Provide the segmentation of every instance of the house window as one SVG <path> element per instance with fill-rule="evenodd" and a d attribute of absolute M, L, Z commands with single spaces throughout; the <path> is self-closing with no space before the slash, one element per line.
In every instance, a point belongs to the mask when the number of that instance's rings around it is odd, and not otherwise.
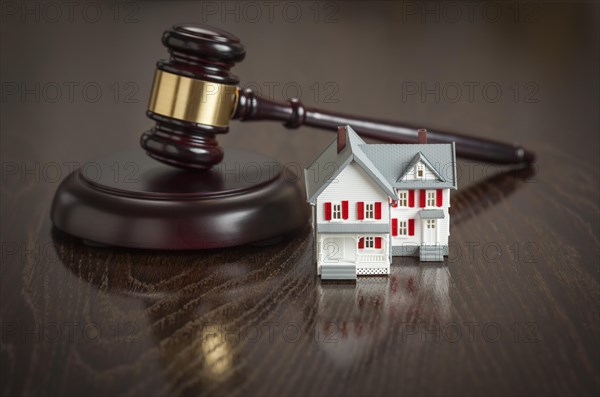
<path fill-rule="evenodd" d="M 423 164 L 418 164 L 416 167 L 416 174 L 417 178 L 422 179 L 424 176 L 424 168 Z"/>
<path fill-rule="evenodd" d="M 429 229 L 435 229 L 436 227 L 436 223 L 434 219 L 429 219 L 428 221 L 427 219 L 426 228 Z"/>
<path fill-rule="evenodd" d="M 335 220 L 341 220 L 342 218 L 342 207 L 341 203 L 333 203 L 332 206 L 332 219 Z"/>
<path fill-rule="evenodd" d="M 402 191 L 398 193 L 398 205 L 402 207 L 407 207 L 408 205 L 408 192 L 404 191 Z"/>
<path fill-rule="evenodd" d="M 398 224 L 398 235 L 403 236 L 407 236 L 408 234 L 408 232 L 407 221 L 399 221 Z"/>
<path fill-rule="evenodd" d="M 365 243 L 364 247 L 367 248 L 374 248 L 375 244 L 374 243 L 374 237 L 365 237 Z"/>
<path fill-rule="evenodd" d="M 374 203 L 365 203 L 365 214 L 364 218 L 367 219 L 371 219 L 371 220 L 375 218 L 374 213 Z"/>
<path fill-rule="evenodd" d="M 426 205 L 429 206 L 435 206 L 436 204 L 436 196 L 435 191 L 427 191 L 427 201 Z"/>

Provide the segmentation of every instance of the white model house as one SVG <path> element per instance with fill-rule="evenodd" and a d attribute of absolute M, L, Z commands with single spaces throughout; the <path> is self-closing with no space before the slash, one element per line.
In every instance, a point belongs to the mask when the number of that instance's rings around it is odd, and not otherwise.
<path fill-rule="evenodd" d="M 349 126 L 339 127 L 337 139 L 328 146 L 305 171 L 305 179 L 308 203 L 312 205 L 315 236 L 317 271 L 322 278 L 337 279 L 355 278 L 359 275 L 389 275 L 392 256 L 419 256 L 421 261 L 441 261 L 448 252 L 450 189 L 456 189 L 456 161 L 454 144 L 426 144 L 426 130 L 419 130 L 419 144 L 366 144 Z"/>

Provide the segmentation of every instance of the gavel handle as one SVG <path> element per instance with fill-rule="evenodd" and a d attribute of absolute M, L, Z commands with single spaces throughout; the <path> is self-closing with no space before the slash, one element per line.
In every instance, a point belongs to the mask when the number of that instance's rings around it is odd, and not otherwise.
<path fill-rule="evenodd" d="M 359 135 L 391 143 L 417 143 L 417 128 L 427 128 L 423 126 L 413 126 L 402 123 L 374 119 L 324 111 L 314 108 L 305 108 L 298 99 L 293 99 L 286 103 L 277 102 L 258 97 L 250 88 L 240 92 L 238 104 L 233 119 L 244 121 L 275 120 L 283 121 L 286 128 L 297 128 L 303 125 L 334 131 L 341 125 L 350 125 Z M 519 145 L 478 138 L 456 133 L 436 130 L 428 130 L 428 143 L 448 143 L 455 142 L 457 156 L 478 161 L 499 164 L 532 164 L 535 160 L 535 154 Z"/>

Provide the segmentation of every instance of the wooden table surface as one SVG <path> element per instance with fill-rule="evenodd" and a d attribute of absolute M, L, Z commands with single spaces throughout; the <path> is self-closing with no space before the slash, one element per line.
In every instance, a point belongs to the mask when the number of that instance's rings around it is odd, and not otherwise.
<path fill-rule="evenodd" d="M 9 395 L 586 395 L 600 393 L 599 370 L 599 3 L 509 3 L 323 2 L 225 3 L 220 2 L 95 2 L 50 8 L 43 2 L 3 3 L 1 33 L 2 113 L 1 118 L 2 189 L 1 340 L 1 393 Z M 264 248 L 247 247 L 201 252 L 156 252 L 90 247 L 51 228 L 48 209 L 59 182 L 73 167 L 114 151 L 137 147 L 140 134 L 153 124 L 144 117 L 155 61 L 166 56 L 159 37 L 173 22 L 205 22 L 238 34 L 247 49 L 247 58 L 234 69 L 245 85 L 277 99 L 298 95 L 308 105 L 521 142 L 540 158 L 533 169 L 512 170 L 460 160 L 459 190 L 451 198 L 451 254 L 444 264 L 418 263 L 414 258 L 395 258 L 388 278 L 363 277 L 354 284 L 321 282 L 316 276 L 310 227 L 291 240 Z M 332 133 L 303 128 L 292 132 L 275 123 L 233 123 L 222 144 L 255 150 L 304 167 L 333 139 Z"/>

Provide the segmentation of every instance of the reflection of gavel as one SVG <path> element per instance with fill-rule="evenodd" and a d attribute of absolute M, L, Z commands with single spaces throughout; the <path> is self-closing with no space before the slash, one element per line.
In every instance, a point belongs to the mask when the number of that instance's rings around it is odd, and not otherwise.
<path fill-rule="evenodd" d="M 416 127 L 397 123 L 339 114 L 305 107 L 295 98 L 286 103 L 280 103 L 258 97 L 249 89 L 241 91 L 238 87 L 239 79 L 229 72 L 234 63 L 244 60 L 245 50 L 237 37 L 223 31 L 198 25 L 177 25 L 163 34 L 163 43 L 169 50 L 171 59 L 158 62 L 147 115 L 156 122 L 156 126 L 142 135 L 141 144 L 150 156 L 165 163 L 184 168 L 204 169 L 212 167 L 223 159 L 223 151 L 216 139 L 216 134 L 227 133 L 230 119 L 248 120 L 280 120 L 290 129 L 304 125 L 336 131 L 339 125 L 351 125 L 360 135 L 393 143 L 417 143 Z M 476 160 L 501 164 L 531 163 L 535 158 L 534 154 L 517 145 L 503 143 L 452 133 L 428 130 L 428 140 L 432 143 L 456 142 L 456 152 L 458 156 Z"/>

